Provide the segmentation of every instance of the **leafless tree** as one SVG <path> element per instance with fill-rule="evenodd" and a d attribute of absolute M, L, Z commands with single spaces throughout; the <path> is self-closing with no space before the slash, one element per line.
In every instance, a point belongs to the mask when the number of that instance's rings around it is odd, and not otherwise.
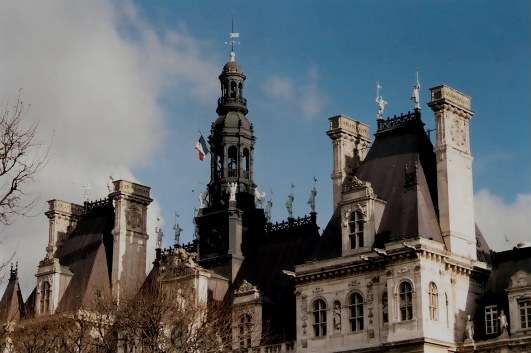
<path fill-rule="evenodd" d="M 26 192 L 27 185 L 32 182 L 37 174 L 46 163 L 50 145 L 39 143 L 36 135 L 38 127 L 38 122 L 28 122 L 27 115 L 30 105 L 24 104 L 19 95 L 16 102 L 12 107 L 8 103 L 0 113 L 0 224 L 9 225 L 15 215 L 27 215 L 36 202 L 35 198 L 27 197 Z"/>
<path fill-rule="evenodd" d="M 195 292 L 189 288 L 162 288 L 154 285 L 129 301 L 120 303 L 120 307 L 115 321 L 119 337 L 119 344 L 125 353 L 134 348 L 134 352 L 151 353 L 165 353 L 216 352 L 221 353 L 231 351 L 231 317 L 226 305 L 219 303 L 205 303 L 196 300 Z"/>
<path fill-rule="evenodd" d="M 39 318 L 17 321 L 4 342 L 10 344 L 13 352 L 22 353 L 50 353 L 55 352 L 60 338 L 62 326 L 59 318 L 53 317 L 47 317 L 45 318 Z"/>

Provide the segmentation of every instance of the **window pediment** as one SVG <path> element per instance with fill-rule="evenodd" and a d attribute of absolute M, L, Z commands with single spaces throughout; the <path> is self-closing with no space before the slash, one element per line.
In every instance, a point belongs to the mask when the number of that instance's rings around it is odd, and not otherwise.
<path fill-rule="evenodd" d="M 511 290 L 519 289 L 529 287 L 531 287 L 531 274 L 528 272 L 522 270 L 517 272 L 510 278 L 510 283 L 508 289 Z"/>

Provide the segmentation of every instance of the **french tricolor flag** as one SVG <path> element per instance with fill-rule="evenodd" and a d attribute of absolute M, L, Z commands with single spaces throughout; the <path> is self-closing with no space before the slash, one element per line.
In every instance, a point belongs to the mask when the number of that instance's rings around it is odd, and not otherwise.
<path fill-rule="evenodd" d="M 202 135 L 201 135 L 199 139 L 195 145 L 194 149 L 198 151 L 199 155 L 199 159 L 202 161 L 204 158 L 209 152 L 206 142 Z"/>

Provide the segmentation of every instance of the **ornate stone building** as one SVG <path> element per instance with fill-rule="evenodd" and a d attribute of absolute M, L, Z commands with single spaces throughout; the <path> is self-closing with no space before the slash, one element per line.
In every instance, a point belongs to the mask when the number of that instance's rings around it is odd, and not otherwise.
<path fill-rule="evenodd" d="M 319 232 L 314 211 L 302 218 L 293 218 L 288 200 L 289 219 L 275 224 L 270 222 L 268 209 L 262 209 L 264 200 L 253 180 L 255 132 L 248 118 L 244 73 L 232 52 L 219 77 L 221 94 L 208 141 L 211 153 L 210 181 L 195 219 L 197 235 L 192 243 L 168 249 L 158 249 L 154 266 L 147 278 L 151 281 L 157 278 L 169 288 L 192 282 L 198 301 L 221 301 L 231 305 L 232 350 L 246 352 L 531 352 L 531 247 L 524 246 L 499 253 L 491 252 L 474 219 L 474 213 L 469 123 L 473 113 L 470 97 L 445 85 L 432 87 L 428 106 L 433 110 L 436 129 L 435 147 L 426 133 L 417 94 L 414 112 L 383 118 L 383 105 L 379 111 L 373 142 L 367 125 L 341 115 L 329 118 L 328 136 L 332 139 L 333 215 L 323 231 Z M 117 180 L 108 199 L 82 206 L 56 200 L 50 201 L 46 214 L 50 220 L 49 241 L 45 259 L 38 265 L 36 288 L 24 305 L 18 286 L 16 270 L 12 271 L 8 286 L 0 304 L 1 319 L 48 315 L 58 311 L 82 308 L 101 295 L 111 295 L 118 300 L 127 293 L 134 293 L 145 280 L 146 209 L 151 200 L 148 187 Z"/>

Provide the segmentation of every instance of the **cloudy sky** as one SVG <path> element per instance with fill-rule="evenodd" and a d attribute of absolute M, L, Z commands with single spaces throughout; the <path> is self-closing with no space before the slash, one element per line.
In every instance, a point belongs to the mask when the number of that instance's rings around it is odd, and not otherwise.
<path fill-rule="evenodd" d="M 48 233 L 45 201 L 54 198 L 83 203 L 84 185 L 91 185 L 90 199 L 106 197 L 108 177 L 129 179 L 152 187 L 154 202 L 150 208 L 151 250 L 153 246 L 155 219 L 160 218 L 167 246 L 173 243 L 174 213 L 178 212 L 184 242 L 192 239 L 194 207 L 198 207 L 197 195 L 209 180 L 209 161 L 199 162 L 193 148 L 200 131 L 206 136 L 214 119 L 219 89 L 217 77 L 228 58 L 229 48 L 225 45 L 234 15 L 235 31 L 242 33 L 236 56 L 246 75 L 246 97 L 257 140 L 255 152 L 255 183 L 273 199 L 273 220 L 282 220 L 288 216 L 284 204 L 292 182 L 295 186 L 294 215 L 299 216 L 309 213 L 306 202 L 315 176 L 317 180 L 318 220 L 322 229 L 331 215 L 331 144 L 325 133 L 330 115 L 344 114 L 368 124 L 374 133 L 376 83 L 380 81 L 389 116 L 413 109 L 409 98 L 416 70 L 420 76 L 423 117 L 427 129 L 434 129 L 433 116 L 426 104 L 429 88 L 445 83 L 471 96 L 475 115 L 471 123 L 477 221 L 491 247 L 499 251 L 531 238 L 530 78 L 530 4 L 527 0 L 502 2 L 465 0 L 431 1 L 267 1 L 113 1 L 20 0 L 0 2 L 0 104 L 11 104 L 21 89 L 22 100 L 32 105 L 27 118 L 39 122 L 39 141 L 52 143 L 49 162 L 29 190 L 38 200 L 33 217 L 18 220 L 1 232 L 0 261 L 13 255 L 19 262 L 25 298 L 34 284 L 37 262 L 44 257 Z"/>

